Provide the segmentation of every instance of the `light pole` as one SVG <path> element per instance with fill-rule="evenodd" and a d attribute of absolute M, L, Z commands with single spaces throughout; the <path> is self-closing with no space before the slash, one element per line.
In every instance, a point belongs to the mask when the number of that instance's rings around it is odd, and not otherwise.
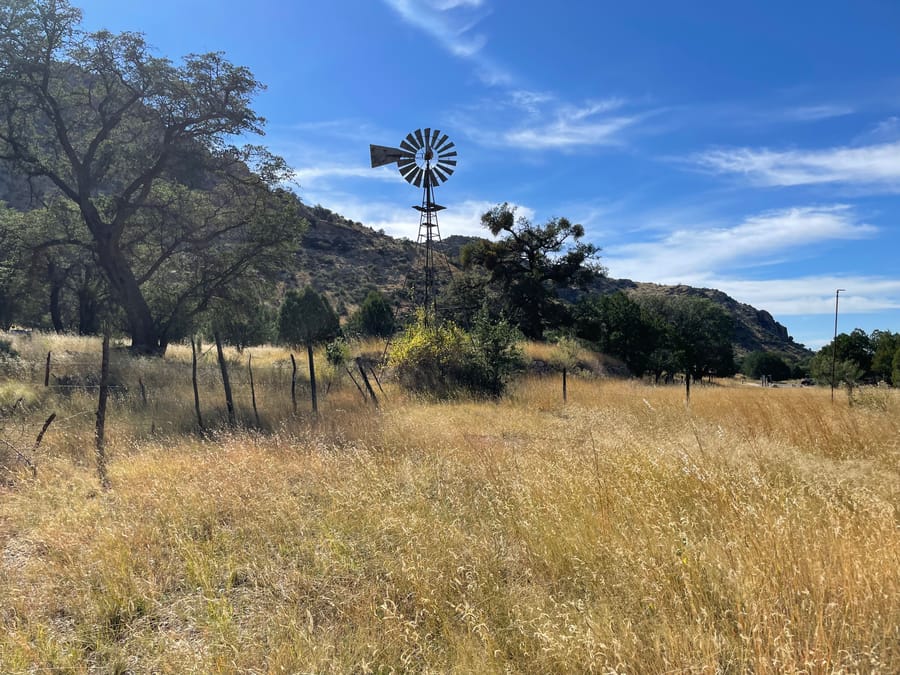
<path fill-rule="evenodd" d="M 831 401 L 834 402 L 835 375 L 836 357 L 836 342 L 838 322 L 838 315 L 839 293 L 847 289 L 836 289 L 835 300 L 835 311 L 834 334 L 834 338 L 832 344 L 832 355 L 831 378 Z"/>

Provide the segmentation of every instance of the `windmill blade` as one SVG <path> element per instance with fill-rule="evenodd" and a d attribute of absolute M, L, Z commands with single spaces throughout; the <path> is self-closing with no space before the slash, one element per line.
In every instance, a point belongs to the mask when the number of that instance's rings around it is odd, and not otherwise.
<path fill-rule="evenodd" d="M 419 168 L 418 167 L 413 184 L 418 188 L 422 187 L 422 182 L 425 172 L 423 169 Z"/>
<path fill-rule="evenodd" d="M 421 181 L 420 173 L 422 173 L 422 169 L 416 166 L 404 176 L 408 183 L 415 185 L 417 179 Z"/>
<path fill-rule="evenodd" d="M 449 139 L 446 133 L 440 139 L 440 140 L 433 144 L 433 146 L 437 152 L 443 151 L 445 148 L 443 147 Z M 440 133 L 439 131 L 435 133 Z M 452 142 L 451 145 L 452 147 Z"/>
<path fill-rule="evenodd" d="M 436 177 L 441 181 L 439 182 L 445 182 L 449 176 L 444 174 L 439 166 L 434 166 L 436 167 L 432 167 L 432 171 Z"/>
<path fill-rule="evenodd" d="M 455 151 L 450 151 L 452 152 L 447 152 L 442 154 L 439 156 L 439 160 L 444 160 L 451 157 L 455 157 L 459 154 Z"/>
<path fill-rule="evenodd" d="M 424 128 L 424 139 L 423 144 L 426 150 L 431 148 L 430 136 L 431 136 L 431 128 Z"/>
<path fill-rule="evenodd" d="M 401 175 L 409 182 L 412 182 L 412 177 L 418 169 L 418 167 L 415 162 L 414 162 L 404 167 L 401 167 L 400 170 Z"/>
<path fill-rule="evenodd" d="M 425 144 L 423 136 L 422 131 L 421 129 L 418 129 L 414 132 L 418 142 L 417 148 L 422 148 Z"/>
<path fill-rule="evenodd" d="M 396 162 L 403 156 L 402 150 L 385 146 L 375 145 L 370 145 L 371 166 L 375 168 Z"/>
<path fill-rule="evenodd" d="M 449 177 L 449 176 L 453 174 L 455 170 L 453 167 L 447 166 L 443 164 L 439 164 L 437 168 L 438 168 Z"/>
<path fill-rule="evenodd" d="M 406 140 L 404 139 L 400 144 L 402 150 L 409 156 L 414 157 L 416 153 L 417 149 L 411 144 Z"/>
<path fill-rule="evenodd" d="M 431 140 L 429 146 L 434 150 L 436 150 L 437 140 L 440 134 L 440 130 L 434 129 Z"/>
<path fill-rule="evenodd" d="M 454 166 L 458 165 L 456 160 L 446 159 L 439 159 L 438 161 L 441 166 L 445 165 Z"/>
<path fill-rule="evenodd" d="M 415 157 L 406 156 L 402 158 L 397 162 L 399 168 L 402 172 L 405 168 L 415 164 Z"/>
<path fill-rule="evenodd" d="M 414 153 L 422 146 L 417 140 L 411 132 L 406 136 L 405 141 Z M 401 143 L 401 147 L 406 147 L 402 141 Z"/>

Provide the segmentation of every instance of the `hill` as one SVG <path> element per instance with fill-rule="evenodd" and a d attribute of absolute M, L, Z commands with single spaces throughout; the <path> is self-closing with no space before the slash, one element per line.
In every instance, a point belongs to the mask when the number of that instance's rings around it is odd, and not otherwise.
<path fill-rule="evenodd" d="M 417 259 L 416 244 L 407 240 L 399 240 L 343 218 L 321 207 L 315 207 L 311 210 L 310 227 L 305 239 L 306 248 L 301 255 L 297 276 L 311 280 L 314 286 L 329 293 L 337 303 L 359 303 L 370 288 L 378 288 L 393 298 L 405 297 L 402 292 L 407 278 L 414 278 L 421 264 Z M 793 359 L 801 359 L 811 355 L 811 351 L 793 340 L 786 327 L 775 320 L 769 312 L 738 301 L 719 290 L 682 285 L 670 286 L 605 277 L 597 280 L 591 290 L 600 293 L 626 292 L 631 295 L 659 294 L 704 297 L 723 307 L 735 320 L 735 348 L 738 355 L 760 350 L 780 352 Z M 436 245 L 456 270 L 460 249 L 478 238 L 454 235 L 446 238 Z"/>

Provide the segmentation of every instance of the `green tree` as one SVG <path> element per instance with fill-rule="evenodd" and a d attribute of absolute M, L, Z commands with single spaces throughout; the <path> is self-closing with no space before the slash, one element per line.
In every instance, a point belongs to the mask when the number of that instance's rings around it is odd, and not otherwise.
<path fill-rule="evenodd" d="M 350 319 L 350 325 L 353 330 L 365 336 L 386 337 L 392 335 L 395 329 L 395 317 L 389 301 L 384 295 L 374 290 L 369 292 L 360 306 Z"/>
<path fill-rule="evenodd" d="M 639 298 L 639 302 L 648 314 L 657 324 L 662 333 L 657 349 L 651 360 L 658 361 L 662 355 L 667 355 L 669 367 L 685 374 L 686 393 L 689 398 L 691 380 L 701 378 L 706 375 L 730 376 L 736 372 L 732 341 L 734 329 L 733 319 L 724 309 L 705 297 L 650 295 Z"/>
<path fill-rule="evenodd" d="M 831 351 L 823 348 L 810 360 L 810 374 L 818 383 L 836 387 L 842 385 L 847 388 L 848 396 L 852 395 L 852 391 L 862 380 L 866 372 L 856 361 L 848 359 L 839 359 L 832 361 Z M 834 378 L 832 386 L 832 373 L 834 373 Z"/>
<path fill-rule="evenodd" d="M 893 378 L 893 359 L 895 354 L 900 348 L 900 333 L 893 333 L 889 331 L 874 330 L 870 336 L 870 341 L 873 353 L 871 365 L 871 371 L 874 376 L 897 386 L 898 381 Z"/>
<path fill-rule="evenodd" d="M 261 289 L 248 286 L 241 288 L 241 297 L 230 297 L 217 302 L 211 307 L 210 326 L 213 334 L 218 333 L 225 344 L 233 345 L 240 353 L 246 348 L 272 342 L 276 335 L 276 323 L 278 312 L 261 297 Z"/>
<path fill-rule="evenodd" d="M 741 365 L 741 372 L 749 377 L 756 379 L 766 376 L 774 381 L 779 381 L 789 379 L 792 374 L 791 368 L 785 361 L 782 356 L 776 353 L 767 351 L 755 351 L 747 355 L 744 359 Z"/>
<path fill-rule="evenodd" d="M 571 320 L 567 308 L 558 298 L 557 289 L 566 286 L 584 286 L 603 271 L 596 262 L 600 252 L 596 246 L 580 241 L 584 235 L 584 228 L 564 218 L 554 218 L 541 227 L 522 217 L 516 218 L 514 209 L 507 204 L 503 204 L 482 215 L 482 223 L 495 237 L 502 236 L 498 241 L 480 241 L 463 248 L 461 258 L 464 267 L 481 267 L 489 274 L 490 283 L 498 288 L 503 314 L 529 338 L 542 339 L 545 328 L 563 326 Z"/>
<path fill-rule="evenodd" d="M 249 105 L 262 86 L 245 67 L 234 66 L 218 53 L 186 56 L 181 66 L 151 55 L 141 35 L 133 33 L 87 32 L 80 29 L 81 12 L 64 0 L 9 0 L 0 6 L 0 157 L 13 172 L 33 178 L 47 194 L 56 194 L 74 204 L 84 227 L 83 236 L 66 244 L 80 247 L 102 271 L 113 300 L 122 308 L 134 352 L 162 354 L 170 340 L 180 336 L 224 289 L 242 279 L 266 277 L 286 265 L 299 240 L 301 225 L 295 196 L 274 187 L 286 174 L 283 161 L 258 147 L 228 145 L 227 138 L 262 132 L 263 121 Z"/>
<path fill-rule="evenodd" d="M 279 333 L 283 341 L 293 346 L 306 346 L 308 357 L 312 406 L 313 413 L 317 413 L 317 395 L 313 352 L 314 346 L 333 340 L 341 333 L 339 319 L 327 299 L 314 291 L 311 287 L 307 286 L 301 293 L 293 289 L 287 293 L 281 306 L 279 317 Z"/>
<path fill-rule="evenodd" d="M 622 360 L 634 376 L 641 376 L 650 369 L 651 355 L 658 345 L 660 330 L 654 322 L 649 320 L 640 304 L 628 297 L 625 293 L 618 292 L 606 295 L 589 295 L 582 298 L 576 306 L 574 312 L 576 335 L 594 344 L 598 351 L 614 356 Z"/>
<path fill-rule="evenodd" d="M 892 359 L 892 378 L 893 386 L 900 386 L 900 347 L 895 352 Z"/>

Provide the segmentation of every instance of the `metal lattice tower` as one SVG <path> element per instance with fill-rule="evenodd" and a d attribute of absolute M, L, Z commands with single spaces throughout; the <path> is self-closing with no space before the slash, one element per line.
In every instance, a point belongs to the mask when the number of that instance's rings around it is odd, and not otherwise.
<path fill-rule="evenodd" d="M 372 168 L 396 163 L 401 174 L 409 183 L 423 190 L 422 203 L 412 207 L 421 213 L 417 244 L 424 253 L 424 275 L 423 306 L 427 314 L 436 312 L 436 275 L 434 253 L 434 244 L 441 241 L 437 213 L 445 208 L 435 202 L 434 188 L 447 180 L 455 170 L 457 153 L 453 142 L 442 131 L 427 128 L 416 130 L 405 137 L 398 148 L 370 145 Z"/>

